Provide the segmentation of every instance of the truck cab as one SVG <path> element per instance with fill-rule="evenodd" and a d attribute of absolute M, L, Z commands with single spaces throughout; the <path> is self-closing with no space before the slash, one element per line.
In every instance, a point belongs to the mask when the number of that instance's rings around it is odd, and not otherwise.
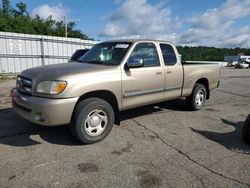
<path fill-rule="evenodd" d="M 166 43 L 159 43 L 143 41 L 138 42 L 134 43 L 127 57 L 121 66 L 122 76 L 122 83 L 123 105 L 123 109 L 127 109 L 143 105 L 162 101 L 180 97 L 182 93 L 183 75 L 183 68 L 180 61 L 176 48 L 170 44 Z"/>

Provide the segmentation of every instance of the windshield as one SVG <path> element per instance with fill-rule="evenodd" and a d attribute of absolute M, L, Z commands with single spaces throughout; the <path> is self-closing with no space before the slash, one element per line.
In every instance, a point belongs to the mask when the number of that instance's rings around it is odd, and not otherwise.
<path fill-rule="evenodd" d="M 103 42 L 105 43 L 101 43 L 97 44 L 92 48 L 83 56 L 79 59 L 80 62 L 87 63 L 101 64 L 110 65 L 119 65 L 124 56 L 129 48 L 131 44 L 132 43 L 116 42 Z"/>

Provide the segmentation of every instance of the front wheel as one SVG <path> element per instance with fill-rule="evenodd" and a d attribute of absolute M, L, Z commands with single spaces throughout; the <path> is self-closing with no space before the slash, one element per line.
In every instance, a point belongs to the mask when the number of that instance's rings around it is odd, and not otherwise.
<path fill-rule="evenodd" d="M 187 96 L 187 101 L 192 110 L 196 111 L 201 109 L 204 106 L 206 99 L 207 94 L 205 86 L 201 84 L 197 83 L 194 86 L 192 93 L 188 98 Z"/>
<path fill-rule="evenodd" d="M 104 139 L 111 132 L 114 122 L 114 112 L 112 106 L 107 102 L 106 101 L 99 98 L 90 98 L 80 102 L 76 107 L 74 112 L 70 126 L 71 131 L 72 133 L 76 138 L 77 139 L 84 144 L 92 144 L 100 141 Z"/>

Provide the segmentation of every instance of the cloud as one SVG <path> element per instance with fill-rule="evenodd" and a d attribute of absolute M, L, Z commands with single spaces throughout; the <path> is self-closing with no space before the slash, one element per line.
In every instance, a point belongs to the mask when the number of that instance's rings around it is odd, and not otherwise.
<path fill-rule="evenodd" d="M 37 15 L 41 16 L 40 17 L 45 19 L 49 17 L 50 16 L 57 21 L 62 21 L 64 18 L 64 16 L 67 16 L 68 12 L 67 8 L 66 10 L 62 5 L 51 6 L 47 4 L 43 4 L 45 5 L 42 5 L 38 7 L 33 9 L 31 13 L 31 16 L 34 17 Z"/>
<path fill-rule="evenodd" d="M 119 7 L 112 13 L 104 17 L 103 19 L 106 23 L 105 27 L 99 36 L 105 39 L 114 38 L 148 38 L 163 39 L 178 45 L 183 45 L 227 47 L 250 47 L 250 30 L 249 26 L 245 26 L 239 27 L 238 21 L 250 15 L 250 0 L 226 0 L 221 6 L 199 13 L 195 13 L 187 18 L 183 18 L 173 17 L 170 6 L 168 6 L 167 1 L 159 1 L 159 3 L 153 4 L 146 0 L 139 0 L 135 1 L 131 0 L 126 0 L 122 2 L 121 0 L 113 0 Z"/>
<path fill-rule="evenodd" d="M 226 35 L 225 35 L 220 38 L 218 38 L 218 42 L 217 46 L 222 47 L 224 46 L 229 47 L 242 47 L 249 48 L 250 46 L 250 28 L 249 26 L 245 26 L 245 27 L 240 28 L 235 31 L 230 32 Z"/>
<path fill-rule="evenodd" d="M 246 44 L 242 40 L 246 38 L 246 37 L 250 38 L 249 29 L 241 29 L 235 28 L 235 24 L 237 20 L 246 16 L 250 15 L 250 0 L 227 0 L 222 6 L 218 8 L 210 9 L 201 14 L 198 14 L 193 16 L 187 20 L 191 24 L 191 28 L 181 34 L 178 42 L 182 44 L 195 45 L 221 46 L 228 45 L 241 46 Z"/>
<path fill-rule="evenodd" d="M 162 1 L 155 5 L 150 4 L 147 0 L 136 0 L 138 1 L 131 0 L 127 0 L 120 4 L 119 8 L 109 15 L 103 18 L 106 22 L 106 26 L 104 30 L 100 35 L 101 37 L 116 38 L 159 38 L 170 39 L 171 41 L 175 40 L 176 36 L 171 30 L 178 28 L 180 24 L 178 18 L 172 18 L 171 13 L 171 9 Z"/>

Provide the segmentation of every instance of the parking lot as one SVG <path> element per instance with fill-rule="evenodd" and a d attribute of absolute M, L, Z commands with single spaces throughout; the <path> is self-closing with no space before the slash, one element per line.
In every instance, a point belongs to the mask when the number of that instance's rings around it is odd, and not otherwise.
<path fill-rule="evenodd" d="M 71 136 L 68 126 L 58 127 L 43 127 L 30 123 L 16 115 L 11 108 L 10 102 L 9 91 L 15 84 L 15 80 L 0 81 L 0 187 L 140 187 L 144 188 L 153 187 L 250 187 L 250 147 L 241 141 L 241 131 L 243 123 L 250 111 L 250 69 L 240 70 L 222 68 L 221 87 L 211 92 L 211 97 L 202 110 L 194 112 L 190 111 L 182 100 L 167 102 L 127 111 L 122 113 L 122 121 L 120 126 L 115 126 L 109 136 L 101 142 L 93 145 L 81 145 Z"/>

